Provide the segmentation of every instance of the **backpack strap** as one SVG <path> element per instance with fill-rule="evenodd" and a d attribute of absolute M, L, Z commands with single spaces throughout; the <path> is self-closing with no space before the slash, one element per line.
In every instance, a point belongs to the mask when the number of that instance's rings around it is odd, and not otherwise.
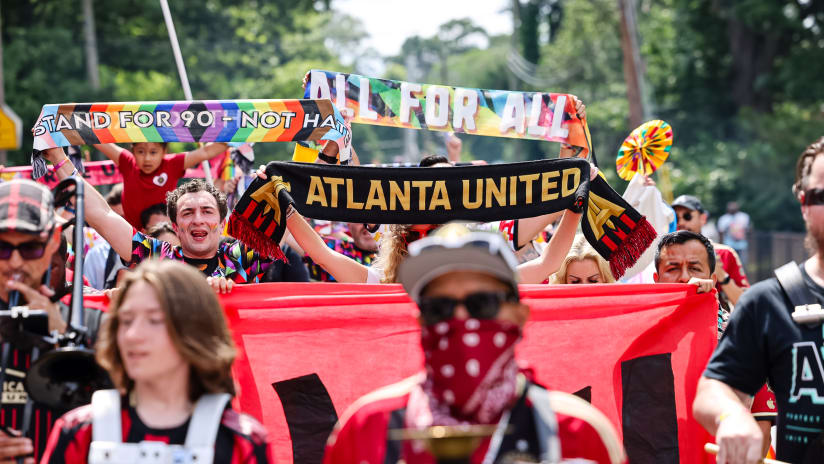
<path fill-rule="evenodd" d="M 559 437 L 559 429 L 556 416 L 551 405 L 549 392 L 545 389 L 531 384 L 528 384 L 527 397 L 536 412 L 535 417 L 536 432 L 542 449 L 541 462 L 556 463 L 561 462 L 561 445 Z"/>
<path fill-rule="evenodd" d="M 185 447 L 192 450 L 202 447 L 213 448 L 215 443 L 218 431 L 224 411 L 232 396 L 227 393 L 222 393 L 218 394 L 203 394 L 196 404 L 189 425 L 185 441 Z"/>
<path fill-rule="evenodd" d="M 103 442 L 122 443 L 120 393 L 115 389 L 107 389 L 105 390 L 99 390 L 93 393 L 91 402 L 92 412 L 92 441 L 99 442 Z"/>
<path fill-rule="evenodd" d="M 774 272 L 781 288 L 790 301 L 794 308 L 792 315 L 793 319 L 796 323 L 813 324 L 817 324 L 824 320 L 824 311 L 821 306 L 804 281 L 799 265 L 795 261 L 791 261 L 775 270 Z"/>

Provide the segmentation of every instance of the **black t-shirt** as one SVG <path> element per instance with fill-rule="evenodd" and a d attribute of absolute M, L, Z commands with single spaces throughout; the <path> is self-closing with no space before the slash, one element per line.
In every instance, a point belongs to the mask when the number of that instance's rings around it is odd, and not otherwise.
<path fill-rule="evenodd" d="M 25 407 L 28 397 L 24 384 L 26 375 L 31 367 L 32 346 L 38 346 L 41 354 L 50 349 L 49 345 L 33 335 L 23 335 L 19 330 L 18 324 L 7 318 L 1 318 L 0 323 L 0 347 L 9 342 L 9 355 L 2 387 L 2 407 L 0 407 L 0 425 L 17 430 L 22 428 Z M 35 460 L 39 460 L 45 448 L 49 432 L 54 422 L 65 411 L 55 411 L 36 403 L 33 404 L 30 429 L 24 432 L 26 436 L 32 439 Z M 8 302 L 0 300 L 0 310 L 8 310 Z"/>
<path fill-rule="evenodd" d="M 781 289 L 777 279 L 773 278 L 754 285 L 742 295 L 704 374 L 708 378 L 717 379 L 747 394 L 754 395 L 767 380 L 776 397 L 778 408 L 777 459 L 794 463 L 823 461 L 805 461 L 805 454 L 812 443 L 820 441 L 824 432 L 824 325 L 819 324 L 812 327 L 796 324 L 791 316 L 794 307 Z M 805 283 L 818 302 L 824 302 L 824 289 L 816 284 L 805 271 L 802 263 L 801 268 Z"/>

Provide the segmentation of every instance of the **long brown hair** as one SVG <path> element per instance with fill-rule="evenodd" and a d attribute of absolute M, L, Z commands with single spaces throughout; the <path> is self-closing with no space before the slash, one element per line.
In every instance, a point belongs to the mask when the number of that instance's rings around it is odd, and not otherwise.
<path fill-rule="evenodd" d="M 127 376 L 117 342 L 119 308 L 136 282 L 145 282 L 153 288 L 164 314 L 166 327 L 173 344 L 190 367 L 189 386 L 190 400 L 195 401 L 205 393 L 234 393 L 234 386 L 231 375 L 231 366 L 237 354 L 219 301 L 203 275 L 191 266 L 171 260 L 146 260 L 125 278 L 122 289 L 112 302 L 108 318 L 104 321 L 96 347 L 98 362 L 108 371 L 117 387 L 126 394 L 134 388 L 134 381 Z"/>

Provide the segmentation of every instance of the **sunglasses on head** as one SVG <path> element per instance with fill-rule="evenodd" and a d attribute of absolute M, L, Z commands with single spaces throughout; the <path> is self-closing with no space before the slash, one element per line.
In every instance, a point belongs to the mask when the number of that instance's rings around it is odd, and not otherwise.
<path fill-rule="evenodd" d="M 824 205 L 824 189 L 815 188 L 807 190 L 802 193 L 802 204 L 807 206 L 816 205 Z"/>
<path fill-rule="evenodd" d="M 432 325 L 454 318 L 455 308 L 459 305 L 464 305 L 471 318 L 488 320 L 494 318 L 498 315 L 501 305 L 506 302 L 519 302 L 519 296 L 510 290 L 505 292 L 480 292 L 469 294 L 463 299 L 456 299 L 448 297 L 421 297 L 418 306 L 425 325 Z"/>
<path fill-rule="evenodd" d="M 14 245 L 4 241 L 0 241 L 0 259 L 5 260 L 10 258 L 14 250 L 18 250 L 22 258 L 28 260 L 41 258 L 45 252 L 46 243 L 35 241 L 30 241 Z"/>

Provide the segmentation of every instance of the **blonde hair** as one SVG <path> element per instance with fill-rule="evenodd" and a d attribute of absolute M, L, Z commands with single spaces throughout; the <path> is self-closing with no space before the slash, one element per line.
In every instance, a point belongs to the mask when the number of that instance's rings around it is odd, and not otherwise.
<path fill-rule="evenodd" d="M 231 374 L 231 367 L 236 355 L 234 344 L 227 326 L 222 308 L 213 290 L 208 284 L 202 273 L 189 265 L 171 260 L 146 260 L 125 278 L 122 289 L 111 304 L 109 316 L 103 323 L 96 346 L 97 360 L 109 373 L 116 386 L 124 393 L 129 393 L 134 388 L 134 381 L 127 376 L 117 342 L 117 335 L 119 323 L 118 312 L 126 296 L 137 282 L 144 282 L 153 288 L 165 317 L 165 323 L 171 341 L 190 368 L 189 389 L 190 400 L 195 401 L 205 393 L 234 393 L 234 386 Z"/>
<path fill-rule="evenodd" d="M 372 266 L 383 271 L 384 276 L 381 283 L 397 283 L 397 274 L 398 268 L 402 260 L 408 255 L 407 244 L 408 235 L 412 228 L 411 225 L 396 224 L 388 225 L 389 229 L 389 233 L 385 234 L 380 243 L 379 250 L 375 261 Z"/>
<path fill-rule="evenodd" d="M 577 235 L 566 258 L 563 261 L 558 271 L 549 277 L 549 284 L 566 284 L 568 273 L 568 267 L 573 262 L 588 259 L 595 261 L 600 273 L 602 283 L 613 283 L 616 281 L 610 270 L 608 262 L 602 258 L 592 246 L 588 243 L 583 235 Z"/>

